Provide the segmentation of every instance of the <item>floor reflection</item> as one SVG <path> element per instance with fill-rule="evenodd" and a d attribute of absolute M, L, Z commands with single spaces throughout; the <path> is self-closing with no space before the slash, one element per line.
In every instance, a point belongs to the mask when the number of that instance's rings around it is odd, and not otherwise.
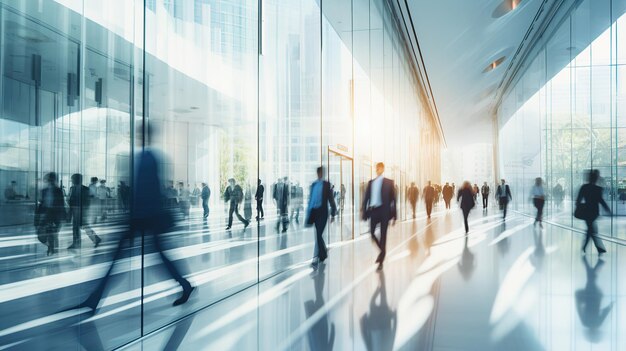
<path fill-rule="evenodd" d="M 391 350 L 393 349 L 397 326 L 397 315 L 396 311 L 390 308 L 387 299 L 386 285 L 385 276 L 383 271 L 378 271 L 379 283 L 375 291 L 370 300 L 369 311 L 364 314 L 360 320 L 361 331 L 364 343 L 365 343 L 367 350 Z"/>
<path fill-rule="evenodd" d="M 582 260 L 585 266 L 587 282 L 584 288 L 576 291 L 575 295 L 576 305 L 576 309 L 582 323 L 585 328 L 584 333 L 586 338 L 591 342 L 599 342 L 602 338 L 602 333 L 601 329 L 602 325 L 611 311 L 614 303 L 609 301 L 608 305 L 602 308 L 603 293 L 601 289 L 597 284 L 597 277 L 598 271 L 605 263 L 603 259 L 599 258 L 594 266 L 590 265 L 587 256 L 583 256 Z"/>
<path fill-rule="evenodd" d="M 308 333 L 308 342 L 311 350 L 333 350 L 335 338 L 335 327 L 334 323 L 329 323 L 328 314 L 324 314 L 310 329 Z M 326 265 L 323 261 L 319 266 L 318 270 L 314 272 L 313 283 L 314 281 L 315 296 L 315 300 L 309 300 L 304 303 L 304 308 L 306 313 L 307 319 L 311 318 L 315 313 L 325 305 L 323 294 L 326 276 L 325 273 Z"/>
<path fill-rule="evenodd" d="M 466 281 L 470 279 L 476 267 L 474 254 L 469 250 L 468 245 L 468 241 L 469 237 L 466 235 L 464 242 L 464 247 L 462 252 L 461 257 L 457 265 L 461 274 Z"/>

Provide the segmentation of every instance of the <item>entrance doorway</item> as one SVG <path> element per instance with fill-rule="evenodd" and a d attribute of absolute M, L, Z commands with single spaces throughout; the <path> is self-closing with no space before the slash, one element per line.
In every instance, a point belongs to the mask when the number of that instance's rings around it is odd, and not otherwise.
<path fill-rule="evenodd" d="M 328 147 L 328 180 L 331 184 L 335 201 L 337 206 L 337 216 L 335 222 L 329 225 L 329 242 L 335 242 L 354 238 L 353 232 L 354 226 L 354 199 L 353 176 L 353 158 L 349 155 L 333 148 Z"/>

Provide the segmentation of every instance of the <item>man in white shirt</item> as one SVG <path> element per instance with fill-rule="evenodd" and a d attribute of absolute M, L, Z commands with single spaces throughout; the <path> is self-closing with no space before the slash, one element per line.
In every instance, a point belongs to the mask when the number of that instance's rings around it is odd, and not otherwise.
<path fill-rule="evenodd" d="M 370 230 L 371 238 L 380 249 L 380 253 L 375 261 L 378 263 L 378 270 L 382 270 L 383 266 L 383 262 L 386 254 L 386 240 L 388 224 L 391 219 L 395 224 L 396 214 L 396 199 L 394 181 L 383 177 L 384 169 L 384 164 L 381 162 L 376 165 L 377 178 L 369 181 L 362 205 L 361 211 L 363 220 L 370 220 Z M 380 223 L 380 240 L 375 235 L 375 229 Z"/>

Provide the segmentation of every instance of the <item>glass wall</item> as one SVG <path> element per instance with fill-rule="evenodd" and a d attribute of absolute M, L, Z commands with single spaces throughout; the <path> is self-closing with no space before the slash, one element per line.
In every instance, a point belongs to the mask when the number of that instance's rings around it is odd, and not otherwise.
<path fill-rule="evenodd" d="M 500 175 L 512 185 L 514 209 L 530 214 L 535 211 L 528 197 L 535 177 L 543 177 L 548 198 L 545 213 L 551 221 L 584 230 L 585 223 L 572 217 L 574 202 L 587 170 L 596 169 L 600 171 L 600 185 L 604 187 L 604 197 L 612 210 L 613 216 L 601 216 L 598 222 L 599 233 L 626 240 L 623 217 L 626 213 L 626 174 L 625 170 L 623 127 L 626 123 L 622 111 L 626 107 L 623 68 L 626 59 L 623 38 L 626 34 L 626 0 L 586 0 L 578 3 L 559 24 L 554 25 L 548 40 L 542 45 L 505 97 L 498 111 L 500 164 Z"/>
<path fill-rule="evenodd" d="M 118 347 L 267 278 L 287 270 L 304 268 L 314 252 L 311 231 L 303 226 L 309 194 L 316 167 L 325 166 L 339 209 L 339 219 L 329 226 L 326 236 L 331 244 L 356 238 L 367 230 L 358 217 L 359 204 L 376 162 L 386 162 L 388 176 L 397 182 L 401 217 L 406 218 L 404 190 L 412 181 L 422 185 L 426 179 L 439 180 L 440 133 L 426 105 L 399 28 L 386 0 L 261 0 L 117 0 L 93 2 L 78 0 L 0 1 L 0 186 L 3 190 L 0 211 L 0 315 L 14 317 L 0 321 L 0 345 L 18 345 L 24 349 L 59 348 L 111 349 Z M 171 277 L 177 272 L 196 289 L 188 302 L 178 306 L 181 288 Z M 149 223 L 136 220 L 155 207 L 162 216 Z M 157 202 L 141 202 L 146 188 Z"/>

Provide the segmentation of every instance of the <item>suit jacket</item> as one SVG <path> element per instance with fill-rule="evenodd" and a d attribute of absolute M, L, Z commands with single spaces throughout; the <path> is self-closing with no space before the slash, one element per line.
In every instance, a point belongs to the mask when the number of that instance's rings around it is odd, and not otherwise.
<path fill-rule="evenodd" d="M 41 224 L 47 224 L 51 223 L 58 224 L 62 220 L 66 219 L 65 204 L 63 196 L 63 191 L 57 186 L 52 187 L 48 187 L 44 188 L 41 192 L 41 198 L 39 207 L 38 212 L 40 214 L 42 222 Z M 46 198 L 50 195 L 52 198 L 50 207 L 46 202 Z"/>
<path fill-rule="evenodd" d="M 408 189 L 408 198 L 411 203 L 416 203 L 419 196 L 419 191 L 417 187 L 415 186 L 413 186 Z"/>
<path fill-rule="evenodd" d="M 261 183 L 257 188 L 255 195 L 255 199 L 259 201 L 262 200 L 263 200 L 264 192 L 264 187 Z"/>
<path fill-rule="evenodd" d="M 381 188 L 381 196 L 383 212 L 389 215 L 387 219 L 396 219 L 397 214 L 396 205 L 396 197 L 395 188 L 393 180 L 387 178 L 383 178 L 383 182 Z M 370 212 L 369 214 L 371 192 L 371 188 L 373 180 L 370 180 L 367 186 L 362 205 L 362 209 L 363 219 L 365 220 L 369 219 Z"/>
<path fill-rule="evenodd" d="M 201 198 L 204 200 L 208 200 L 210 198 L 210 194 L 211 194 L 210 190 L 208 186 L 206 186 L 202 188 L 201 194 Z"/>
<path fill-rule="evenodd" d="M 472 189 L 460 189 L 457 196 L 457 201 L 461 200 L 460 207 L 464 210 L 468 210 L 472 209 L 475 205 L 474 198 L 474 194 Z"/>
<path fill-rule="evenodd" d="M 309 224 L 313 224 L 315 220 L 321 220 L 325 221 L 328 219 L 329 211 L 329 206 L 331 211 L 330 215 L 334 217 L 336 214 L 336 203 L 331 188 L 331 184 L 327 181 L 323 181 L 322 198 L 321 207 L 317 209 L 316 213 L 314 215 L 315 218 L 311 218 L 312 208 L 309 208 L 307 212 L 307 218 L 305 223 Z M 313 194 L 312 193 L 315 182 L 311 184 L 309 194 Z"/>
<path fill-rule="evenodd" d="M 512 199 L 512 197 L 509 185 L 507 184 L 505 184 L 505 190 L 503 193 L 502 189 L 502 185 L 499 185 L 497 189 L 497 193 L 498 197 L 502 198 L 507 197 L 508 199 Z"/>
<path fill-rule="evenodd" d="M 87 222 L 86 217 L 88 210 L 90 197 L 89 194 L 89 188 L 85 186 L 81 185 L 74 185 L 70 187 L 68 203 L 72 212 L 73 220 L 78 222 L 81 225 Z"/>
<path fill-rule="evenodd" d="M 576 205 L 579 206 L 584 198 L 586 206 L 585 211 L 588 219 L 595 220 L 599 215 L 599 205 L 603 206 L 607 212 L 610 212 L 610 208 L 603 199 L 602 196 L 603 188 L 594 184 L 588 184 L 583 185 L 580 189 L 576 201 Z"/>

